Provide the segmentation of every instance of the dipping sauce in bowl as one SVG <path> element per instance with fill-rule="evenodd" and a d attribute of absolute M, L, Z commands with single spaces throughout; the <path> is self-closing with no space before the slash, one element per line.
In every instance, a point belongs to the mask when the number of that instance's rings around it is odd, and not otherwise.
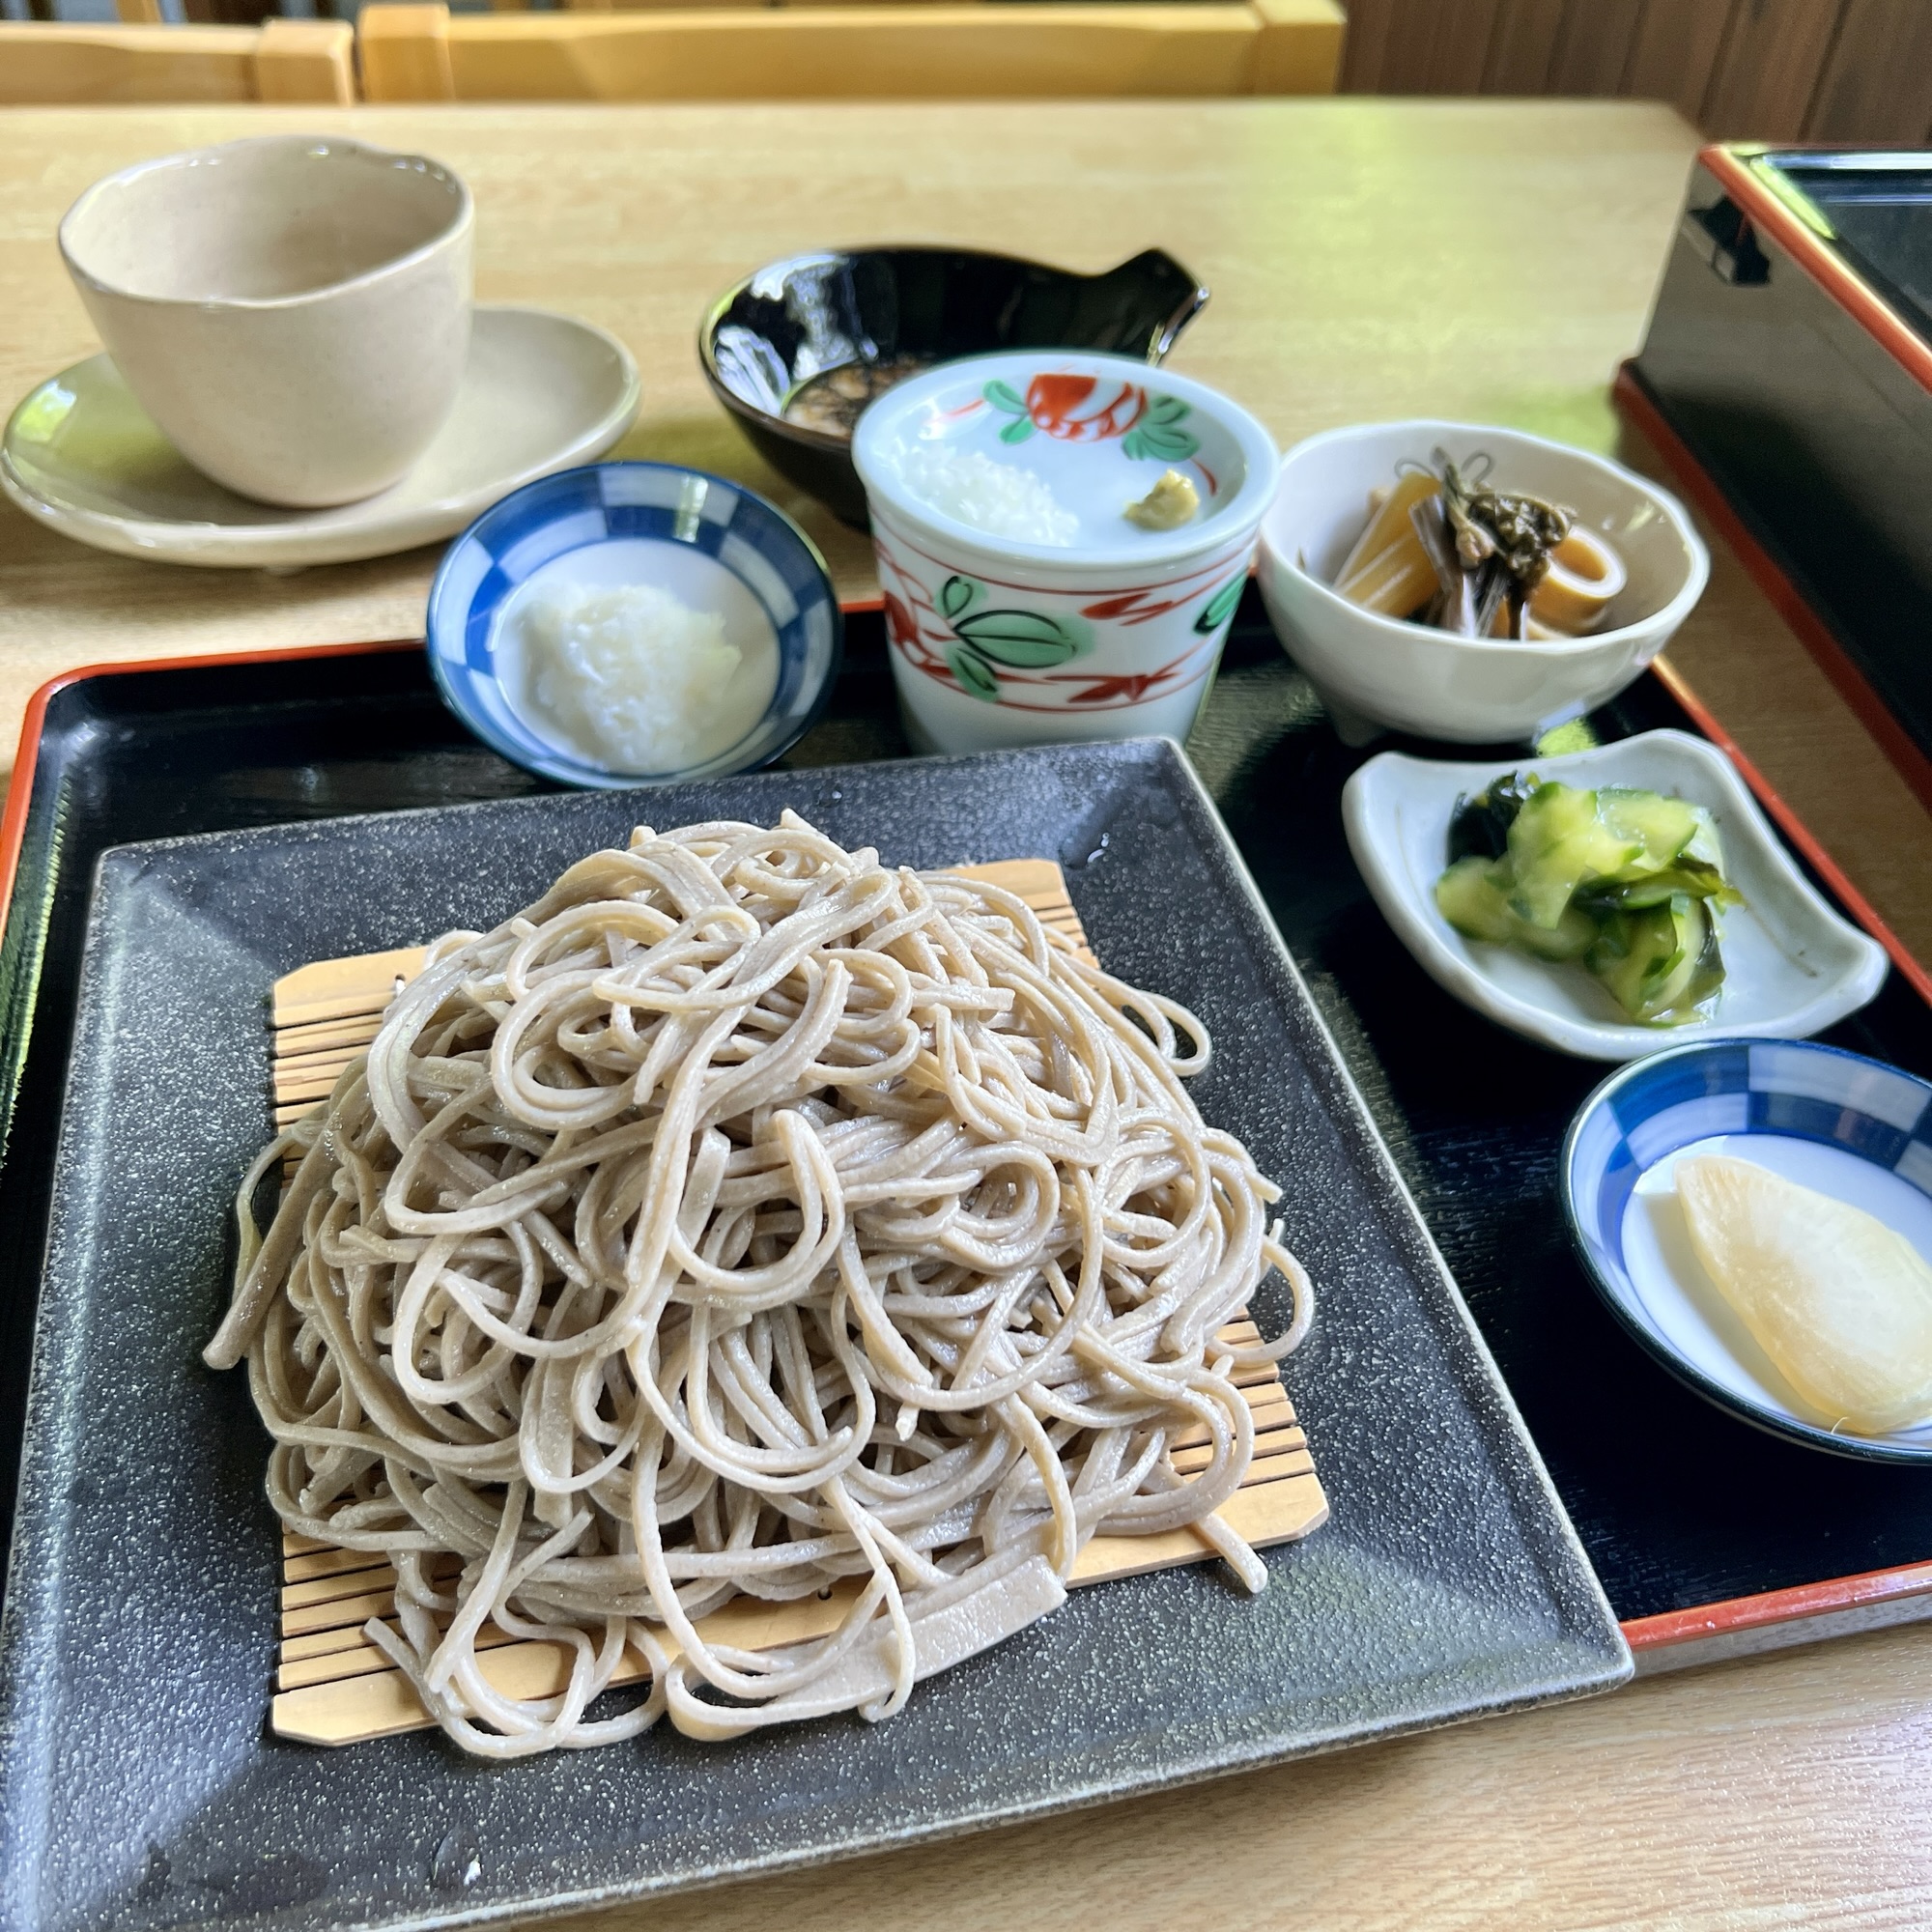
<path fill-rule="evenodd" d="M 565 472 L 527 486 L 495 506 L 451 547 L 431 592 L 428 634 L 432 668 L 446 702 L 478 735 L 512 761 L 571 785 L 613 786 L 753 769 L 778 757 L 816 720 L 837 675 L 842 629 L 835 593 L 817 553 L 789 518 L 753 494 L 716 476 L 663 464 L 614 463 Z"/>
<path fill-rule="evenodd" d="M 852 362 L 818 374 L 801 384 L 785 401 L 781 413 L 785 422 L 819 433 L 849 440 L 860 414 L 878 395 L 931 365 L 931 356 L 898 355 L 872 362 Z"/>

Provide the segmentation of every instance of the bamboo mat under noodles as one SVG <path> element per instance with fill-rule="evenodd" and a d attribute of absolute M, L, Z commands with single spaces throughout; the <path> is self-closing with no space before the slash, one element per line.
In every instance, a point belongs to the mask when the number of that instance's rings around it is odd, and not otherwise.
<path fill-rule="evenodd" d="M 286 1738 L 337 1747 L 426 1726 L 432 1722 L 409 1682 L 362 1634 L 370 1618 L 394 1623 L 394 1570 L 381 1558 L 285 1533 L 279 1661 L 271 1705 L 271 1728 Z M 272 989 L 273 1112 L 278 1128 L 326 1099 L 343 1066 L 372 1041 L 388 1000 L 423 964 L 423 948 L 314 963 L 283 977 Z M 1245 1484 L 1217 1514 L 1253 1546 L 1265 1547 L 1304 1537 L 1325 1521 L 1329 1509 L 1293 1408 L 1275 1369 L 1266 1364 L 1237 1377 L 1256 1420 L 1255 1455 Z M 742 1599 L 700 1624 L 707 1639 L 752 1650 L 797 1642 L 835 1629 L 856 1592 L 854 1588 L 781 1605 Z M 1208 1560 L 1214 1552 L 1190 1529 L 1148 1537 L 1095 1537 L 1083 1548 L 1071 1580 L 1079 1584 Z M 526 1699 L 557 1693 L 569 1679 L 569 1651 L 557 1643 L 513 1640 L 487 1625 L 478 1639 L 485 1674 L 505 1694 Z M 1012 891 L 1093 959 L 1058 866 L 1048 861 L 1016 861 L 958 869 Z M 1183 1474 L 1210 1460 L 1207 1431 L 1178 1438 L 1172 1462 Z M 647 1673 L 642 1659 L 628 1651 L 614 1683 L 635 1682 Z M 1222 1330 L 1230 1342 L 1255 1337 L 1254 1324 L 1243 1320 Z"/>

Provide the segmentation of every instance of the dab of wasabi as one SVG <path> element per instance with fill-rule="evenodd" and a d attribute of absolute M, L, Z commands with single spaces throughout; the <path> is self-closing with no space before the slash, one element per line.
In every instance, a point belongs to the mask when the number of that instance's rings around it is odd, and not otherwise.
<path fill-rule="evenodd" d="M 1200 497 L 1193 483 L 1177 469 L 1169 469 L 1159 478 L 1146 497 L 1128 505 L 1123 513 L 1128 521 L 1140 528 L 1151 531 L 1164 531 L 1178 528 L 1193 519 L 1200 510 Z"/>

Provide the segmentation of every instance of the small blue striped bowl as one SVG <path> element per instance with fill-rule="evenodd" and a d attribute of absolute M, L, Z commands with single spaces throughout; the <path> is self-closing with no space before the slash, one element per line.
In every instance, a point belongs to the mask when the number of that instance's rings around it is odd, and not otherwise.
<path fill-rule="evenodd" d="M 1889 1065 L 1818 1042 L 1731 1039 L 1690 1043 L 1631 1063 L 1599 1086 L 1576 1115 L 1562 1150 L 1560 1172 L 1565 1210 L 1579 1257 L 1613 1315 L 1661 1363 L 1702 1396 L 1773 1435 L 1847 1457 L 1896 1463 L 1932 1463 L 1932 1419 L 1883 1436 L 1861 1437 L 1823 1428 L 1800 1410 L 1787 1384 L 1715 1288 L 1691 1250 L 1669 1176 L 1678 1156 L 1719 1151 L 1747 1159 L 1875 1215 L 1932 1259 L 1932 1085 Z"/>
<path fill-rule="evenodd" d="M 512 762 L 570 786 L 616 788 L 724 775 L 769 765 L 811 727 L 831 696 L 842 654 L 842 619 L 833 584 L 817 550 L 795 523 L 762 497 L 725 479 L 686 468 L 644 462 L 612 462 L 563 471 L 526 485 L 493 506 L 450 545 L 431 588 L 427 626 L 430 666 L 446 704 L 475 734 Z M 776 633 L 779 662 L 775 693 L 762 718 L 728 749 L 689 769 L 638 775 L 593 763 L 537 732 L 512 706 L 497 674 L 498 616 L 522 584 L 542 569 L 574 556 L 596 582 L 656 582 L 689 604 L 746 607 L 746 593 Z"/>

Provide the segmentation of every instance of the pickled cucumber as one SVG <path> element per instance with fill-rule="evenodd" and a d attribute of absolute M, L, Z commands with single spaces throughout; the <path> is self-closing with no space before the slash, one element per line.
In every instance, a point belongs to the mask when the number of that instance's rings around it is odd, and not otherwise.
<path fill-rule="evenodd" d="M 1530 791 L 1509 831 L 1507 858 L 1513 873 L 1512 905 L 1532 925 L 1553 928 L 1580 887 L 1601 880 L 1610 880 L 1645 858 L 1644 841 L 1614 823 L 1601 808 L 1599 793 L 1545 783 Z"/>
<path fill-rule="evenodd" d="M 1740 897 L 1723 878 L 1721 849 L 1715 824 L 1704 808 L 1679 798 L 1631 787 L 1576 788 L 1512 773 L 1499 778 L 1474 799 L 1460 799 L 1450 828 L 1449 864 L 1434 890 L 1438 910 L 1455 929 L 1470 939 L 1510 946 L 1554 963 L 1577 962 L 1592 974 L 1632 1019 L 1647 1024 L 1680 1024 L 1709 1012 L 1721 991 L 1723 976 L 1719 911 Z"/>
<path fill-rule="evenodd" d="M 1581 958 L 1599 937 L 1599 923 L 1578 909 L 1566 907 L 1554 927 L 1539 927 L 1520 916 L 1512 903 L 1505 870 L 1494 863 L 1475 856 L 1459 861 L 1442 874 L 1435 887 L 1436 904 L 1450 923 L 1466 936 L 1518 947 L 1546 959 L 1561 961 Z M 1492 875 L 1503 869 L 1502 882 Z"/>

